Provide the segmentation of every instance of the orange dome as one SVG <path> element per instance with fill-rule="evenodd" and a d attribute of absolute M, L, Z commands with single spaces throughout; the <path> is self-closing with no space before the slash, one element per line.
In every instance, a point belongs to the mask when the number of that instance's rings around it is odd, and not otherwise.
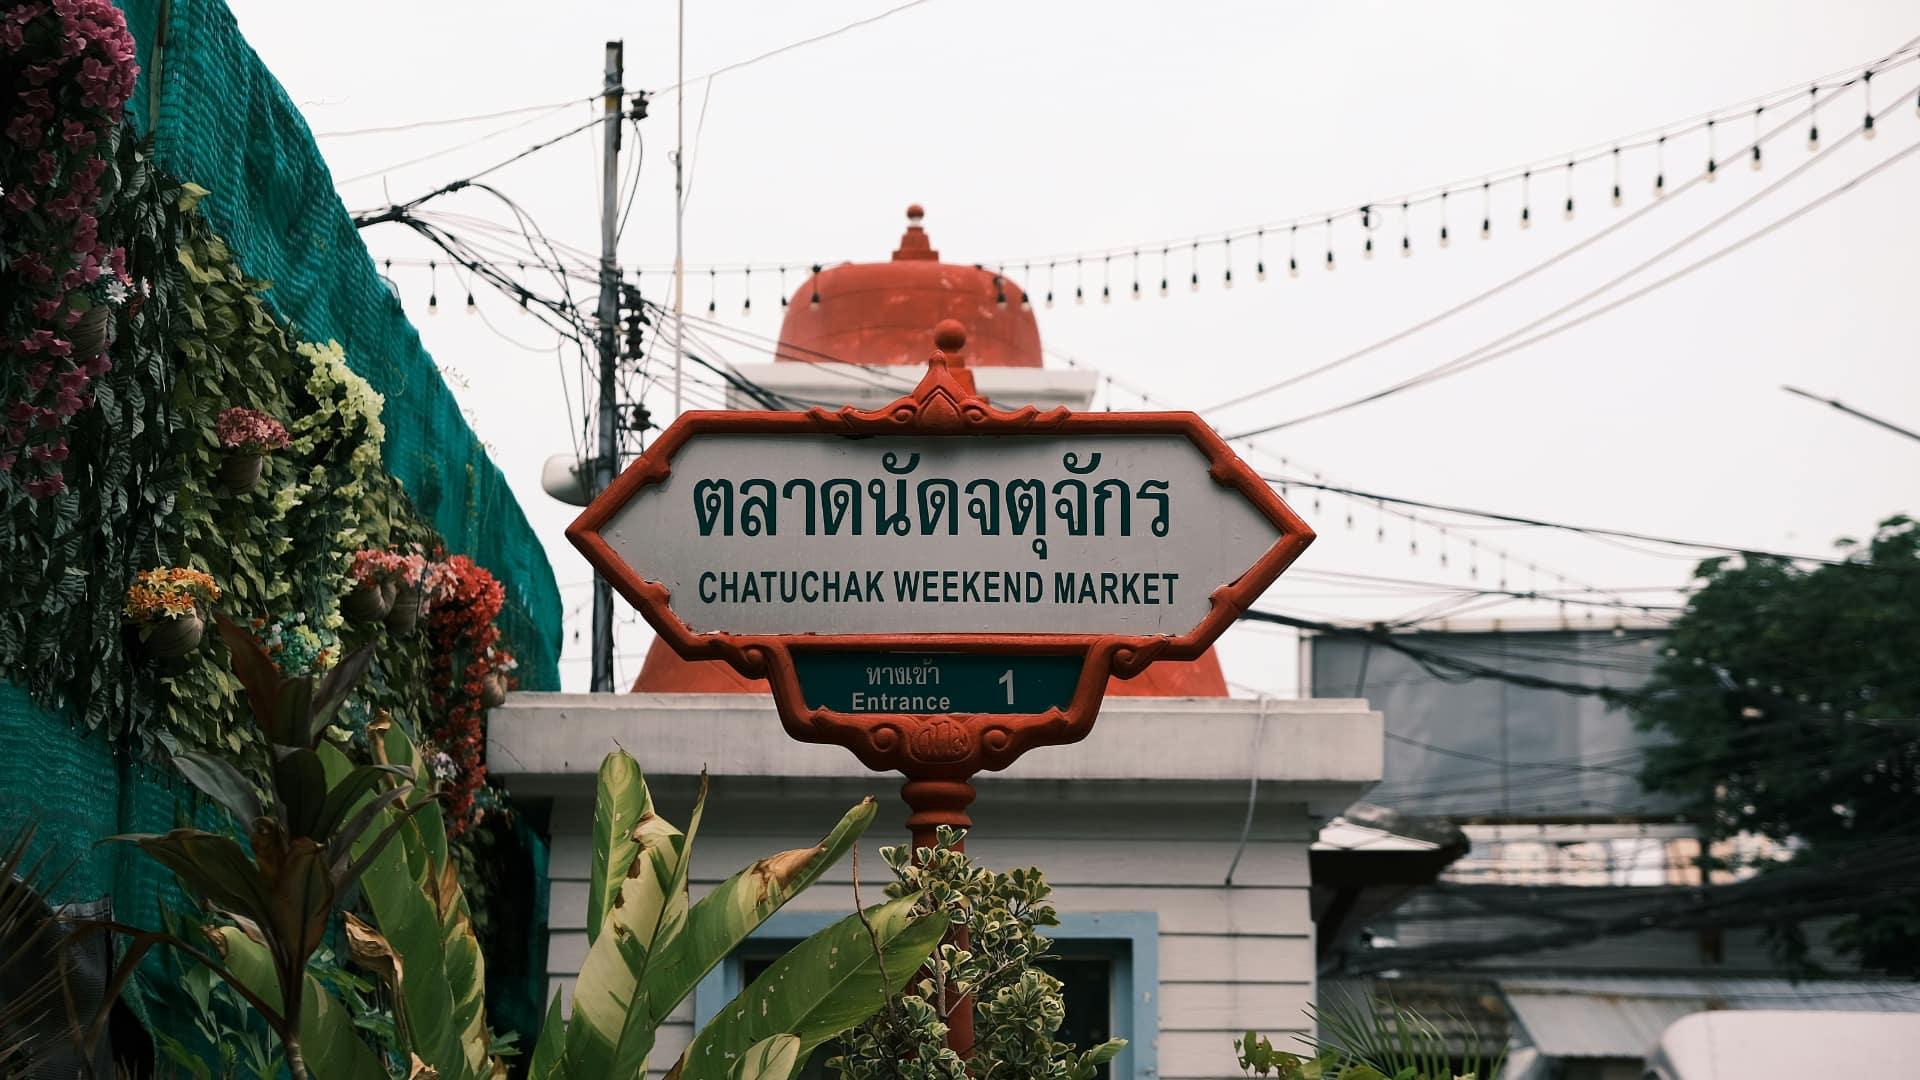
<path fill-rule="evenodd" d="M 908 227 L 890 262 L 848 263 L 815 271 L 794 294 L 786 309 L 776 360 L 798 362 L 834 360 L 873 365 L 923 365 L 932 348 L 931 327 L 951 317 L 966 329 L 968 367 L 1042 367 L 1042 355 L 1037 325 L 1023 289 L 1011 279 L 980 267 L 940 262 L 920 222 L 924 211 L 917 204 L 908 208 Z"/>
<path fill-rule="evenodd" d="M 965 328 L 967 367 L 1042 367 L 1039 331 L 1023 289 L 1011 280 L 980 267 L 941 263 L 920 222 L 925 214 L 918 204 L 908 207 L 908 227 L 890 262 L 842 265 L 817 271 L 802 284 L 788 305 L 776 360 L 799 362 L 834 360 L 873 365 L 921 365 L 933 350 L 933 328 L 945 319 L 955 319 Z M 771 693 L 765 681 L 743 677 L 722 661 L 686 661 L 658 637 L 652 643 L 633 687 L 634 692 L 699 693 Z M 1218 658 L 1211 649 L 1194 662 L 1160 661 L 1132 680 L 1112 679 L 1108 692 L 1114 696 L 1229 697 Z"/>

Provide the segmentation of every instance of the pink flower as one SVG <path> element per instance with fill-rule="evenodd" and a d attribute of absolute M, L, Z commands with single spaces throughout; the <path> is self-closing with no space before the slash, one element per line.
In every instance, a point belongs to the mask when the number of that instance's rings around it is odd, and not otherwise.
<path fill-rule="evenodd" d="M 41 142 L 43 125 L 38 118 L 30 113 L 23 113 L 12 118 L 8 123 L 6 132 L 9 139 L 26 149 L 37 147 Z"/>
<path fill-rule="evenodd" d="M 26 486 L 26 490 L 29 496 L 36 498 L 43 498 L 59 494 L 66 489 L 66 484 L 63 476 L 56 474 L 43 479 L 29 482 Z"/>
<path fill-rule="evenodd" d="M 62 125 L 62 139 L 66 146 L 74 150 L 85 150 L 95 145 L 99 136 L 82 122 L 67 118 Z"/>
<path fill-rule="evenodd" d="M 256 410 L 235 406 L 222 411 L 216 419 L 216 434 L 223 448 L 248 453 L 264 453 L 285 448 L 291 443 L 286 429 L 275 419 Z"/>
<path fill-rule="evenodd" d="M 20 401 L 14 403 L 8 410 L 8 418 L 18 424 L 24 424 L 33 420 L 38 410 L 35 406 L 27 402 Z"/>
<path fill-rule="evenodd" d="M 5 202 L 16 211 L 23 214 L 30 211 L 36 203 L 29 190 L 23 186 L 17 186 L 7 193 Z"/>
<path fill-rule="evenodd" d="M 0 471 L 10 471 L 13 467 L 17 459 L 17 453 L 9 452 L 4 454 L 0 454 Z M 1 34 L 0 38 L 4 38 Z"/>
<path fill-rule="evenodd" d="M 34 183 L 43 186 L 50 185 L 57 176 L 57 161 L 53 154 L 47 151 L 41 151 L 38 155 L 31 174 Z"/>
<path fill-rule="evenodd" d="M 91 376 L 97 376 L 105 374 L 112 366 L 112 362 L 107 353 L 103 352 L 82 363 L 82 369 Z"/>

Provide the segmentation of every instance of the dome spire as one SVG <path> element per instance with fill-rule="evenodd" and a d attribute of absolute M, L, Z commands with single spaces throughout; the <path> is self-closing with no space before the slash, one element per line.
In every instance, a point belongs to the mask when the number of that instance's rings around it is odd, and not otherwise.
<path fill-rule="evenodd" d="M 930 241 L 921 223 L 925 212 L 920 204 L 914 203 L 907 208 L 908 225 L 898 248 L 892 255 L 893 261 L 938 261 L 938 252 L 931 247 Z"/>

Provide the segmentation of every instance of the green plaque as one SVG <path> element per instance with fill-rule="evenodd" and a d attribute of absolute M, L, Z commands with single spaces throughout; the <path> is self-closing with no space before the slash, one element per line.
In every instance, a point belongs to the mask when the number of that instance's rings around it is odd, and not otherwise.
<path fill-rule="evenodd" d="M 793 658 L 804 701 L 811 708 L 824 708 L 847 714 L 898 713 L 929 715 L 970 714 L 1036 714 L 1069 707 L 1084 664 L 1082 657 L 1038 655 L 1006 656 L 965 653 L 824 653 L 796 650 Z"/>

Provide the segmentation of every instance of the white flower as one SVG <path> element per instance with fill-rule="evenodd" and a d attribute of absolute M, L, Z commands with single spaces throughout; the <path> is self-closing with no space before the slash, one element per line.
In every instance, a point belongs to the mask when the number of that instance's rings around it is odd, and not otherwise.
<path fill-rule="evenodd" d="M 103 289 L 106 299 L 114 305 L 124 304 L 130 294 L 129 288 L 117 279 L 109 279 Z"/>

